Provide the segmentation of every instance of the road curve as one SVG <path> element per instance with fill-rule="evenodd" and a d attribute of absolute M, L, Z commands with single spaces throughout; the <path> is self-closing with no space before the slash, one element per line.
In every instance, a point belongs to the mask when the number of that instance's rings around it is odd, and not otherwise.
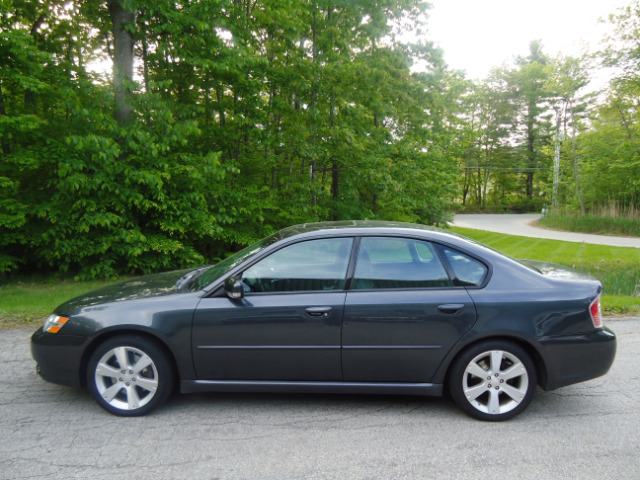
<path fill-rule="evenodd" d="M 629 247 L 640 248 L 640 237 L 625 237 L 579 233 L 553 230 L 536 227 L 530 224 L 540 218 L 541 214 L 460 214 L 454 216 L 453 226 L 536 238 L 559 240 L 573 242 L 622 247 Z"/>

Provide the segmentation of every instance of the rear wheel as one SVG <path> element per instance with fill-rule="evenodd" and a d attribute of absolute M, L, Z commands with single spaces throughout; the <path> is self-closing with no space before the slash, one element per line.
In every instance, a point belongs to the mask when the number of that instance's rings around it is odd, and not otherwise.
<path fill-rule="evenodd" d="M 452 396 L 461 409 L 474 418 L 491 421 L 501 421 L 515 417 L 527 408 L 534 394 L 537 382 L 535 367 L 527 352 L 517 345 L 504 341 L 489 341 L 472 346 L 461 354 L 452 365 L 449 377 L 449 388 Z"/>
<path fill-rule="evenodd" d="M 157 343 L 141 336 L 119 336 L 106 341 L 97 348 L 90 358 L 87 373 L 87 385 L 92 395 L 99 405 L 110 413 L 121 416 L 138 416 L 147 414 L 164 402 L 173 389 L 174 379 L 173 371 L 164 351 Z"/>

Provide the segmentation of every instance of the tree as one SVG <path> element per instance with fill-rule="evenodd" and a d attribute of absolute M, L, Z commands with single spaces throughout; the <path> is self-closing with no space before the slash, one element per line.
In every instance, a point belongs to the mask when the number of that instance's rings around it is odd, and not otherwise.
<path fill-rule="evenodd" d="M 0 115 L 2 147 L 0 214 L 2 232 L 0 269 L 48 269 L 73 272 L 81 277 L 102 277 L 167 269 L 215 261 L 229 251 L 288 224 L 328 219 L 361 218 L 402 219 L 425 223 L 443 222 L 453 191 L 455 164 L 447 154 L 455 143 L 451 126 L 457 112 L 458 80 L 444 65 L 441 52 L 428 43 L 410 46 L 399 39 L 399 24 L 421 26 L 426 5 L 416 0 L 317 0 L 284 2 L 273 0 L 203 0 L 186 2 L 117 0 L 78 3 L 3 1 L 3 6 L 2 61 Z M 86 70 L 88 59 L 112 57 L 115 73 L 107 80 Z M 411 73 L 412 58 L 418 58 L 427 68 L 423 74 Z"/>
<path fill-rule="evenodd" d="M 614 14 L 610 15 L 609 20 L 614 26 L 614 33 L 606 39 L 608 45 L 598 54 L 603 66 L 615 67 L 616 73 L 606 93 L 606 100 L 596 109 L 592 117 L 593 127 L 578 138 L 584 143 L 583 152 L 585 167 L 585 203 L 595 206 L 608 202 L 615 203 L 618 209 L 637 209 L 640 205 L 640 112 L 638 98 L 640 91 L 640 3 L 636 0 L 629 5 L 620 9 Z"/>
<path fill-rule="evenodd" d="M 545 150 L 550 138 L 550 94 L 544 88 L 547 78 L 546 65 L 550 59 L 543 54 L 540 42 L 531 42 L 529 56 L 516 58 L 515 65 L 495 68 L 487 79 L 473 86 L 467 96 L 464 120 L 467 126 L 463 129 L 466 148 L 459 158 L 464 172 L 463 181 L 463 201 L 472 192 L 478 205 L 485 207 L 490 196 L 493 204 L 513 207 L 519 210 L 528 210 L 539 207 L 545 194 L 544 183 L 549 165 L 549 155 Z M 519 176 L 521 181 L 515 182 Z"/>
<path fill-rule="evenodd" d="M 511 96 L 510 87 L 506 80 L 507 72 L 502 69 L 494 69 L 488 79 L 470 87 L 464 103 L 464 113 L 466 125 L 463 130 L 465 148 L 461 156 L 461 167 L 463 171 L 463 204 L 465 204 L 468 192 L 472 193 L 478 205 L 486 206 L 489 188 L 500 190 L 499 184 L 503 186 L 510 168 L 511 159 L 508 153 L 510 137 L 515 127 L 516 119 L 516 110 Z"/>
<path fill-rule="evenodd" d="M 51 158 L 55 140 L 66 125 L 55 120 L 60 114 L 61 106 L 55 102 L 69 86 L 73 71 L 80 72 L 83 68 L 78 65 L 80 48 L 69 38 L 74 32 L 67 12 L 60 1 L 30 2 L 4 0 L 0 5 L 0 187 L 0 272 L 15 270 L 24 262 L 24 246 L 37 242 L 37 213 L 31 206 L 46 196 L 46 179 L 52 178 Z M 35 229 L 35 237 L 30 234 Z"/>
<path fill-rule="evenodd" d="M 526 161 L 523 169 L 525 173 L 526 195 L 528 199 L 532 200 L 534 196 L 534 179 L 537 173 L 545 164 L 539 148 L 547 141 L 549 123 L 548 106 L 548 94 L 544 88 L 546 77 L 545 67 L 550 59 L 542 52 L 542 45 L 538 40 L 530 43 L 530 52 L 528 56 L 517 58 L 517 68 L 510 75 L 510 81 L 520 113 L 520 134 L 524 136 L 524 142 Z"/>
<path fill-rule="evenodd" d="M 114 51 L 113 56 L 113 75 L 115 106 L 115 117 L 119 124 L 125 125 L 131 122 L 133 114 L 133 109 L 131 95 L 131 86 L 133 82 L 134 58 L 134 46 L 135 40 L 134 33 L 136 18 L 136 12 L 135 7 L 125 0 L 108 0 L 109 13 L 113 26 Z"/>
<path fill-rule="evenodd" d="M 583 216 L 585 212 L 585 208 L 581 190 L 576 140 L 578 128 L 578 115 L 585 113 L 587 100 L 594 95 L 579 97 L 578 92 L 588 84 L 588 76 L 586 71 L 585 60 L 572 57 L 559 57 L 552 60 L 547 67 L 547 80 L 544 87 L 551 97 L 555 98 L 554 107 L 555 112 L 556 128 L 555 140 L 556 144 L 554 172 L 554 188 L 553 195 L 554 207 L 558 207 L 558 198 L 560 159 L 564 139 L 569 137 L 567 133 L 569 122 L 571 125 L 571 152 L 573 176 L 575 187 L 575 194 Z"/>

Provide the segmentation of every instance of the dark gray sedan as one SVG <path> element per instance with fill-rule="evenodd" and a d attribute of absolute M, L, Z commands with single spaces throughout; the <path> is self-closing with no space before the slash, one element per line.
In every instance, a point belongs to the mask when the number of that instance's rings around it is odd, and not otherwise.
<path fill-rule="evenodd" d="M 446 388 L 460 408 L 478 420 L 506 420 L 522 412 L 531 401 L 537 385 L 548 391 L 605 374 L 614 360 L 616 345 L 614 333 L 603 327 L 600 304 L 601 284 L 596 279 L 558 265 L 518 261 L 463 237 L 424 226 L 388 222 L 352 221 L 298 225 L 282 230 L 211 267 L 148 276 L 106 287 L 61 304 L 32 337 L 32 352 L 39 374 L 46 380 L 70 386 L 87 386 L 99 405 L 118 416 L 144 415 L 163 403 L 178 383 L 182 392 L 312 392 L 441 395 Z"/>

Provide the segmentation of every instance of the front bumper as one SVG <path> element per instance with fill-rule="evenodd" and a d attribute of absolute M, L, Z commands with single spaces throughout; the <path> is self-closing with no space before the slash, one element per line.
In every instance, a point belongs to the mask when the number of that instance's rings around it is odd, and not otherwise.
<path fill-rule="evenodd" d="M 592 379 L 606 374 L 614 361 L 616 350 L 616 338 L 614 333 L 607 328 L 591 332 L 568 336 L 548 337 L 539 339 L 546 369 L 546 382 L 541 386 L 545 390 L 553 390 L 568 385 Z"/>
<path fill-rule="evenodd" d="M 50 382 L 68 386 L 77 387 L 83 386 L 84 380 L 82 373 L 83 355 L 89 342 L 89 338 L 85 337 L 45 333 L 41 328 L 32 335 L 31 342 L 31 350 L 32 358 L 37 362 L 36 371 L 43 379 Z"/>

